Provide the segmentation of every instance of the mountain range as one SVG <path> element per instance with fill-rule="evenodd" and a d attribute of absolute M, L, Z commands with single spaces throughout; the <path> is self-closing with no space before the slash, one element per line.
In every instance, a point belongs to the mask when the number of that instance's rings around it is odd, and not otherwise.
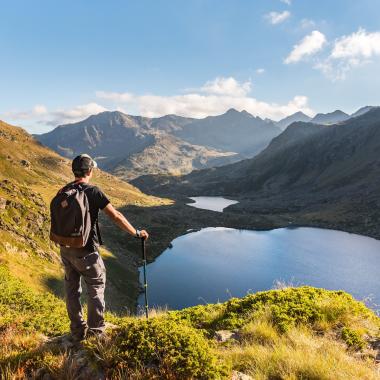
<path fill-rule="evenodd" d="M 292 123 L 301 121 L 329 125 L 346 120 L 351 117 L 340 110 L 325 114 L 317 114 L 313 119 L 300 111 L 277 122 L 253 116 L 247 112 L 230 109 L 225 114 L 198 119 L 188 118 L 175 115 L 168 115 L 157 118 L 151 118 L 128 115 L 118 111 L 110 112 L 103 112 L 76 123 L 62 125 L 47 133 L 34 136 L 43 144 L 69 159 L 84 152 L 96 157 L 101 168 L 118 176 L 123 179 L 130 180 L 146 174 L 161 174 L 180 175 L 187 174 L 194 170 L 220 166 L 253 157 L 262 151 L 277 136 Z M 372 107 L 365 107 L 355 112 L 355 116 L 367 111 Z"/>
<path fill-rule="evenodd" d="M 143 176 L 131 182 L 135 185 L 153 194 L 164 194 L 173 196 L 217 195 L 230 197 L 240 200 L 240 204 L 229 207 L 240 212 L 256 213 L 297 212 L 321 212 L 330 213 L 331 223 L 339 224 L 340 216 L 350 225 L 346 229 L 353 228 L 366 234 L 379 237 L 380 229 L 377 222 L 380 206 L 378 191 L 380 184 L 380 107 L 374 107 L 360 115 L 332 125 L 321 125 L 312 123 L 298 122 L 293 123 L 281 134 L 272 140 L 268 147 L 255 157 L 221 167 L 196 171 L 181 177 L 155 176 Z"/>

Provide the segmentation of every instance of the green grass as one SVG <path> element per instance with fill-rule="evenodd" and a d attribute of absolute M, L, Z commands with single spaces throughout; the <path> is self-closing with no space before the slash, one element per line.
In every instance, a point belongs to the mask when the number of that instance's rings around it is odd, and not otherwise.
<path fill-rule="evenodd" d="M 0 266 L 0 329 L 5 329 L 14 325 L 23 331 L 30 332 L 38 332 L 48 335 L 59 335 L 64 333 L 68 328 L 68 323 L 66 310 L 64 302 L 50 293 L 41 293 L 35 292 L 30 289 L 23 283 L 12 276 L 4 266 Z"/>
<path fill-rule="evenodd" d="M 228 379 L 234 369 L 260 379 L 377 379 L 378 375 L 373 353 L 369 350 L 369 339 L 379 339 L 380 320 L 374 313 L 348 294 L 340 291 L 330 291 L 308 287 L 300 287 L 260 292 L 240 299 L 236 298 L 222 304 L 197 306 L 179 311 L 162 312 L 152 316 L 148 321 L 143 318 L 131 317 L 119 317 L 109 313 L 106 319 L 117 326 L 108 331 L 108 338 L 102 342 L 92 338 L 86 341 L 82 348 L 91 371 L 103 371 L 109 379 Z M 57 344 L 46 343 L 46 336 L 51 337 L 69 331 L 64 302 L 50 293 L 33 291 L 24 283 L 14 277 L 4 265 L 0 265 L 0 368 L 8 379 L 23 378 L 16 375 L 31 376 L 42 370 L 57 379 L 75 379 L 82 370 L 76 360 L 75 351 L 67 351 Z M 219 344 L 214 338 L 215 330 L 233 328 L 236 334 L 235 339 Z"/>

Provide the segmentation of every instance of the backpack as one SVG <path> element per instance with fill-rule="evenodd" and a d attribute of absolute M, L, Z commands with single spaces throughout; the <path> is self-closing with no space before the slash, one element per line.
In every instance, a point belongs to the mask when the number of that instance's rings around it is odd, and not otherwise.
<path fill-rule="evenodd" d="M 89 201 L 85 192 L 85 188 L 76 182 L 73 182 L 62 188 L 52 200 L 50 206 L 51 222 L 50 239 L 59 245 L 74 248 L 80 248 L 85 247 L 89 238 L 91 230 L 91 221 L 89 205 Z"/>

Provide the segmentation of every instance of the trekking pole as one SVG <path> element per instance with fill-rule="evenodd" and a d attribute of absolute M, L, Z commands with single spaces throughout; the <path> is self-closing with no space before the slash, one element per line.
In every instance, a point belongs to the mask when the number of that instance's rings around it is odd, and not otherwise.
<path fill-rule="evenodd" d="M 143 265 L 144 284 L 145 305 L 145 313 L 147 320 L 148 318 L 148 306 L 147 289 L 147 285 L 146 266 L 146 251 L 145 238 L 141 238 L 142 247 Z"/>

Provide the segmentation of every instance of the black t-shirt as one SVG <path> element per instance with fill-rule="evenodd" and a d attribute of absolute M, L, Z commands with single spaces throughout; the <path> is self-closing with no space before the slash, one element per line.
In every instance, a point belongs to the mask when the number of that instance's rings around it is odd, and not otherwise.
<path fill-rule="evenodd" d="M 104 193 L 96 186 L 84 183 L 80 183 L 75 186 L 83 188 L 85 192 L 89 202 L 89 207 L 91 222 L 91 232 L 87 243 L 85 248 L 91 252 L 96 251 L 99 244 L 99 236 L 98 238 L 96 223 L 98 219 L 99 210 L 104 209 L 110 202 Z"/>

